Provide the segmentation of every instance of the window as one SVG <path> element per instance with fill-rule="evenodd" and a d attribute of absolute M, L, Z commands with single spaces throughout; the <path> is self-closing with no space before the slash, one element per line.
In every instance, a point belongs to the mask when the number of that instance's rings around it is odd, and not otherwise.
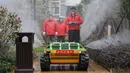
<path fill-rule="evenodd" d="M 59 2 L 51 2 L 51 6 L 54 7 L 59 7 Z"/>
<path fill-rule="evenodd" d="M 65 3 L 65 0 L 60 0 L 60 3 Z"/>
<path fill-rule="evenodd" d="M 51 10 L 52 14 L 53 14 L 56 15 L 54 14 L 59 14 L 59 2 L 51 2 Z"/>
<path fill-rule="evenodd" d="M 66 17 L 67 9 L 67 7 L 65 5 L 61 4 L 60 7 L 61 7 L 60 10 L 60 15 Z"/>
<path fill-rule="evenodd" d="M 51 13 L 55 16 L 54 17 L 58 18 L 57 17 L 61 16 L 66 17 L 67 7 L 65 5 L 65 1 L 67 0 L 51 0 L 50 5 L 50 9 Z"/>
<path fill-rule="evenodd" d="M 59 7 L 53 7 L 51 8 L 52 14 L 57 15 L 55 14 L 59 14 Z"/>
<path fill-rule="evenodd" d="M 60 1 L 58 0 L 51 0 L 54 1 Z"/>

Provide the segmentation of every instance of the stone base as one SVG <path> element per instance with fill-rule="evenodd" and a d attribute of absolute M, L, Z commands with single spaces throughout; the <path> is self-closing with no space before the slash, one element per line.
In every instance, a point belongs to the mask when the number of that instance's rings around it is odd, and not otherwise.
<path fill-rule="evenodd" d="M 15 73 L 33 73 L 34 69 L 17 69 L 16 68 Z"/>

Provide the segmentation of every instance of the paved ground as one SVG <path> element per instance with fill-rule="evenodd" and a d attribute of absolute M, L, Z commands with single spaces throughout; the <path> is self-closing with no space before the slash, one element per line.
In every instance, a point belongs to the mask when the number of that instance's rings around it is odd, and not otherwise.
<path fill-rule="evenodd" d="M 89 66 L 89 67 L 88 71 L 54 71 L 44 72 L 40 72 L 40 70 L 39 61 L 34 61 L 34 66 L 35 72 L 33 73 L 111 73 L 105 69 L 94 62 L 92 61 L 90 61 Z"/>

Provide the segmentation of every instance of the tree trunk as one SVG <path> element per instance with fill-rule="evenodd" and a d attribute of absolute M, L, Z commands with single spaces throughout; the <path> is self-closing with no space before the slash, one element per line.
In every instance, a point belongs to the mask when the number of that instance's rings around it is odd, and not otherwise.
<path fill-rule="evenodd" d="M 117 29 L 116 23 L 113 17 L 112 20 L 112 21 L 113 33 L 116 33 L 116 27 Z"/>
<path fill-rule="evenodd" d="M 124 17 L 123 17 L 120 22 L 116 30 L 116 33 L 118 33 L 122 23 L 124 19 Z"/>
<path fill-rule="evenodd" d="M 97 39 L 100 39 L 101 37 L 102 32 L 103 34 L 104 27 L 106 24 L 108 20 L 108 17 L 105 22 L 103 24 L 100 29 L 101 29 L 98 34 L 97 37 Z"/>

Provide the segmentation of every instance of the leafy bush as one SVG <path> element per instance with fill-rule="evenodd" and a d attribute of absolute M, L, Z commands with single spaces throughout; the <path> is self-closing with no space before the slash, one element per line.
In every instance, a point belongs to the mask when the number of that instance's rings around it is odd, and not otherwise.
<path fill-rule="evenodd" d="M 18 37 L 13 33 L 21 31 L 20 30 L 21 22 L 20 17 L 17 17 L 19 16 L 15 13 L 8 12 L 7 8 L 2 6 L 0 8 L 0 73 L 6 73 L 7 71 L 11 71 L 12 68 L 15 64 L 15 56 L 13 59 L 12 55 L 8 54 L 11 53 L 10 47 L 12 44 L 12 42 L 14 42 L 16 37 Z"/>
<path fill-rule="evenodd" d="M 2 73 L 4 70 L 4 72 L 8 72 L 12 71 L 14 64 L 15 66 L 15 61 L 16 59 L 12 57 L 8 56 L 1 56 L 0 59 L 0 73 Z"/>
<path fill-rule="evenodd" d="M 125 18 L 129 20 L 130 20 L 130 1 L 128 0 L 120 0 L 120 13 L 119 14 L 121 18 Z"/>

